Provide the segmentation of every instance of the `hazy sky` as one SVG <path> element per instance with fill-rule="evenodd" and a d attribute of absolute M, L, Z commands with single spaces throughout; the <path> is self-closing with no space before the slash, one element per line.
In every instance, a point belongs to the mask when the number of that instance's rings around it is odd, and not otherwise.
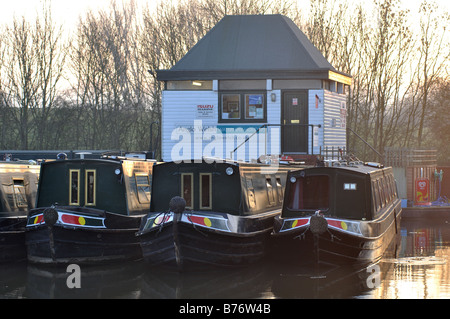
<path fill-rule="evenodd" d="M 90 9 L 106 8 L 110 5 L 110 0 L 51 0 L 54 21 L 63 24 L 65 28 L 72 28 L 78 20 L 79 15 Z M 8 23 L 12 20 L 13 16 L 20 17 L 24 16 L 31 19 L 35 17 L 36 13 L 41 11 L 43 0 L 0 0 L 1 5 L 0 16 L 0 24 Z M 410 9 L 415 12 L 422 0 L 401 0 L 402 6 Z M 160 1 L 156 0 L 135 0 L 138 6 L 144 6 L 148 4 L 153 7 L 155 5 Z M 449 11 L 450 7 L 450 0 L 435 0 L 439 7 Z M 300 7 L 308 7 L 309 0 L 298 0 Z M 367 0 L 367 4 L 371 4 L 373 0 Z M 120 0 L 115 1 L 120 2 Z"/>

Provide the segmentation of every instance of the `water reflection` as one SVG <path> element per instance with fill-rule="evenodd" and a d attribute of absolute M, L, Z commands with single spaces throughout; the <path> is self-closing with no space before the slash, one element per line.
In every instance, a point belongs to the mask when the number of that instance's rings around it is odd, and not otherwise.
<path fill-rule="evenodd" d="M 137 299 L 141 298 L 160 299 L 207 299 L 290 298 L 366 298 L 385 299 L 408 298 L 450 298 L 450 224 L 444 221 L 416 220 L 402 220 L 402 230 L 383 259 L 378 264 L 360 268 L 325 265 L 314 266 L 308 263 L 292 265 L 280 264 L 273 260 L 268 260 L 249 268 L 230 270 L 214 270 L 195 273 L 175 273 L 156 268 L 148 269 L 144 263 L 138 262 L 107 266 L 81 267 L 81 288 L 69 289 L 67 285 L 68 273 L 66 267 L 43 267 L 38 265 L 23 263 L 0 265 L 0 298 L 124 298 Z"/>
<path fill-rule="evenodd" d="M 30 264 L 27 268 L 27 276 L 25 294 L 26 298 L 46 299 L 61 298 L 67 299 L 76 298 L 103 299 L 116 298 L 137 298 L 140 294 L 140 285 L 143 267 L 138 263 L 125 263 L 106 267 L 102 266 L 87 266 L 81 268 L 80 288 L 69 288 L 67 283 L 72 272 L 68 272 L 66 267 L 48 267 Z"/>
<path fill-rule="evenodd" d="M 236 270 L 214 270 L 202 272 L 176 273 L 155 269 L 146 271 L 143 277 L 141 298 L 159 298 L 163 299 L 168 298 L 196 299 L 257 298 L 262 298 L 261 294 L 270 288 L 270 277 L 268 277 L 267 268 L 263 265 L 256 265 L 255 267 Z"/>
<path fill-rule="evenodd" d="M 402 220 L 401 248 L 397 258 L 386 258 L 382 260 L 384 278 L 379 288 L 373 291 L 373 298 L 394 299 L 404 298 L 423 299 L 450 298 L 450 277 L 449 273 L 450 261 L 450 224 L 445 220 L 414 219 L 416 220 Z"/>

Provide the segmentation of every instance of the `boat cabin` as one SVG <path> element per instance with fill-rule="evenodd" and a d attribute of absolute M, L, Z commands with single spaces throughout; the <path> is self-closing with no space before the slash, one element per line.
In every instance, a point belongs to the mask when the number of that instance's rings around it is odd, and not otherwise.
<path fill-rule="evenodd" d="M 197 163 L 181 163 L 169 162 L 160 164 L 154 167 L 153 174 L 153 186 L 150 212 L 166 211 L 170 200 L 175 196 L 182 196 L 186 202 L 186 210 L 199 211 L 209 211 L 241 216 L 254 215 L 265 212 L 280 209 L 283 200 L 287 171 L 293 168 L 281 166 L 277 168 L 266 165 L 241 162 L 208 162 L 204 160 Z"/>
<path fill-rule="evenodd" d="M 37 187 L 39 176 L 39 165 L 17 164 L 13 162 L 6 163 L 0 163 L 0 213 L 4 214 L 9 213 L 9 215 L 18 214 L 22 212 L 26 215 L 27 211 L 35 207 Z"/>
<path fill-rule="evenodd" d="M 379 218 L 395 202 L 399 202 L 392 168 L 377 168 L 361 164 L 337 167 L 321 167 L 309 168 L 299 171 L 290 172 L 286 189 L 286 197 L 281 217 L 308 216 L 319 210 L 324 216 L 337 218 L 369 221 Z"/>
<path fill-rule="evenodd" d="M 147 213 L 150 205 L 152 172 L 155 161 L 151 160 L 125 159 L 116 159 L 107 158 L 103 159 L 81 159 L 49 161 L 41 164 L 39 187 L 37 198 L 37 207 L 48 207 L 53 205 L 73 207 L 87 207 L 123 215 L 138 215 Z"/>
<path fill-rule="evenodd" d="M 222 158 L 249 162 L 265 155 L 290 155 L 294 157 L 320 153 L 324 148 L 346 148 L 346 129 L 347 99 L 352 77 L 335 69 L 289 17 L 278 15 L 258 15 L 226 16 L 220 21 L 181 59 L 170 70 L 157 70 L 157 79 L 163 83 L 161 119 L 162 157 L 163 161 L 174 161 L 212 156 Z"/>

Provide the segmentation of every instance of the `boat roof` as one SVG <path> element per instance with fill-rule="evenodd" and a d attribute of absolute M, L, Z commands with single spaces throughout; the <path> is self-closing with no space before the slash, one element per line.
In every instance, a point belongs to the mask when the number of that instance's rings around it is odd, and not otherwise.
<path fill-rule="evenodd" d="M 125 161 L 134 162 L 152 162 L 156 163 L 157 161 L 153 159 L 128 158 L 127 157 L 113 156 L 114 157 L 92 158 L 86 158 L 82 159 L 78 158 L 73 159 L 55 160 L 54 159 L 45 161 L 41 164 L 65 163 L 71 163 L 92 162 L 96 162 L 113 163 L 120 164 L 120 163 Z"/>
<path fill-rule="evenodd" d="M 318 167 L 311 167 L 303 169 L 304 171 L 315 170 L 326 170 L 333 171 L 338 170 L 352 172 L 358 174 L 373 174 L 379 172 L 383 170 L 390 169 L 390 167 L 385 167 L 381 165 L 377 166 L 373 166 L 370 164 L 364 163 L 360 163 L 362 164 L 358 164 L 342 165 L 338 166 Z M 378 163 L 373 163 L 376 164 Z"/>

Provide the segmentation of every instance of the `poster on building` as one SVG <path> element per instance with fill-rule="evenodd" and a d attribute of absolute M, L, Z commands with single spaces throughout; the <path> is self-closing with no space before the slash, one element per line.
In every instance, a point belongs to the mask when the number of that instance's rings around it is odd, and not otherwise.
<path fill-rule="evenodd" d="M 195 110 L 196 119 L 213 119 L 214 117 L 214 105 L 208 104 L 198 104 L 200 105 L 196 105 Z"/>

